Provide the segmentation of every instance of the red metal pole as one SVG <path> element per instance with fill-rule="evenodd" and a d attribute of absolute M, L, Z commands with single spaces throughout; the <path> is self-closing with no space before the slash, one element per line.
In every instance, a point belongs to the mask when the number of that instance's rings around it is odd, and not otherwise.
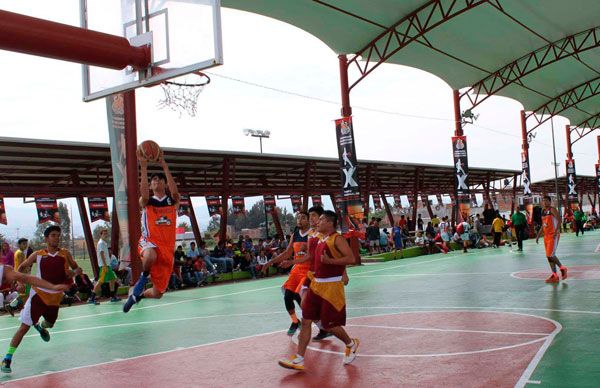
<path fill-rule="evenodd" d="M 87 249 L 89 254 L 91 265 L 95 278 L 98 279 L 99 273 L 98 261 L 96 249 L 86 209 L 83 196 L 79 195 L 76 198 L 85 238 L 86 244 Z M 106 258 L 109 260 L 111 258 Z"/>
<path fill-rule="evenodd" d="M 528 150 L 529 146 L 528 147 L 527 131 L 526 118 L 525 111 L 521 109 L 520 114 L 521 123 L 522 143 L 522 149 L 525 153 Z"/>
<path fill-rule="evenodd" d="M 458 90 L 453 90 L 454 113 L 455 119 L 455 136 L 463 136 L 462 122 L 461 118 L 460 103 L 460 94 Z"/>
<path fill-rule="evenodd" d="M 140 207 L 139 202 L 140 192 L 138 166 L 138 162 L 136 157 L 137 141 L 136 110 L 135 97 L 135 90 L 123 93 L 124 101 L 125 141 L 126 155 L 126 166 L 127 190 L 127 196 L 128 226 L 132 277 L 132 283 L 135 284 L 142 270 L 142 264 L 138 252 L 138 245 L 141 234 L 140 213 Z"/>
<path fill-rule="evenodd" d="M 352 115 L 352 109 L 350 105 L 350 92 L 348 78 L 348 64 L 346 55 L 342 54 L 338 56 L 339 63 L 340 79 L 341 100 L 342 102 L 342 107 L 341 111 L 342 117 L 348 117 Z"/>
<path fill-rule="evenodd" d="M 283 237 L 284 233 L 282 227 L 281 222 L 278 215 L 277 207 L 275 205 L 271 213 L 271 216 L 276 229 L 276 234 L 277 234 Z"/>
<path fill-rule="evenodd" d="M 192 199 L 190 195 L 189 199 L 190 203 L 189 209 L 189 216 L 192 228 L 194 235 L 194 237 L 198 245 L 203 239 L 202 238 L 202 237 L 193 206 Z"/>
<path fill-rule="evenodd" d="M 570 126 L 568 125 L 566 125 L 566 137 L 567 155 L 566 153 L 567 159 L 572 159 L 573 157 L 572 150 L 571 135 Z"/>
<path fill-rule="evenodd" d="M 381 191 L 380 196 L 384 205 L 386 213 L 388 217 L 391 227 L 394 227 L 395 223 L 392 211 L 386 198 L 384 193 L 382 192 Z"/>
<path fill-rule="evenodd" d="M 130 65 L 137 69 L 143 69 L 149 66 L 151 59 L 150 46 L 139 47 L 131 46 L 126 38 L 50 21 L 1 10 L 0 11 L 0 49 L 95 66 L 120 70 Z"/>
<path fill-rule="evenodd" d="M 418 203 L 419 186 L 420 187 L 419 183 L 420 179 L 420 172 L 419 168 L 415 168 L 415 180 L 413 188 L 413 204 L 412 219 L 416 226 L 417 211 Z"/>
<path fill-rule="evenodd" d="M 227 233 L 228 211 L 228 205 L 229 193 L 225 192 L 222 196 L 222 212 L 220 220 L 219 242 L 223 241 L 224 243 L 227 239 Z"/>
<path fill-rule="evenodd" d="M 597 141 L 598 157 L 598 162 L 600 165 L 600 136 L 597 136 Z"/>

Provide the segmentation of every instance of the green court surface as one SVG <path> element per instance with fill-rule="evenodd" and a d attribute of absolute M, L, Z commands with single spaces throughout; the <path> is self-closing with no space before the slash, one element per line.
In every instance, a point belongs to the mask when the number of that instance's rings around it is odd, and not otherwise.
<path fill-rule="evenodd" d="M 508 248 L 473 250 L 466 255 L 459 251 L 349 268 L 350 282 L 347 288 L 348 333 L 357 335 L 362 342 L 358 357 L 351 366 L 342 367 L 337 339 L 321 344 L 312 343 L 307 353 L 307 371 L 295 372 L 278 367 L 276 361 L 296 349 L 285 332 L 290 322 L 284 308 L 281 287 L 283 276 L 168 293 L 160 300 L 145 300 L 124 315 L 121 304 L 84 305 L 61 309 L 49 343 L 44 343 L 32 329 L 15 354 L 12 374 L 0 376 L 0 383 L 10 386 L 74 386 L 83 382 L 88 386 L 102 386 L 109 382 L 114 386 L 301 386 L 350 384 L 360 386 L 369 381 L 374 386 L 516 386 L 583 387 L 600 386 L 600 253 L 594 253 L 600 232 L 593 232 L 577 238 L 572 234 L 562 234 L 557 255 L 570 270 L 568 279 L 556 285 L 543 282 L 549 271 L 542 244 L 526 240 L 524 253 L 513 252 Z M 0 350 L 5 350 L 19 322 L 17 317 L 1 316 L 0 321 Z M 320 362 L 309 364 L 311 358 Z M 158 353 L 154 356 L 133 358 Z"/>

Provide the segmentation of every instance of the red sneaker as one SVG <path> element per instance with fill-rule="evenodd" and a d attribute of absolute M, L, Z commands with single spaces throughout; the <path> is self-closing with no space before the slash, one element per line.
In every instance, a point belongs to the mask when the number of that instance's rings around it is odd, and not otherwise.
<path fill-rule="evenodd" d="M 557 274 L 556 273 L 552 273 L 552 275 L 548 277 L 545 281 L 547 283 L 557 283 L 559 282 L 559 278 Z"/>
<path fill-rule="evenodd" d="M 568 275 L 567 277 L 567 271 L 568 271 L 567 267 L 563 266 L 560 267 L 560 268 L 562 280 L 563 280 L 567 279 Z"/>

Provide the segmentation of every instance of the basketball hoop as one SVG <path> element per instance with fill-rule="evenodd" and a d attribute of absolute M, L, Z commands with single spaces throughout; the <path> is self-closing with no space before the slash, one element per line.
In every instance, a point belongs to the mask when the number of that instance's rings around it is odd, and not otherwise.
<path fill-rule="evenodd" d="M 194 82 L 188 82 L 188 78 L 181 82 L 167 81 L 163 81 L 160 85 L 164 93 L 164 98 L 158 102 L 158 109 L 168 108 L 179 113 L 180 118 L 185 111 L 190 117 L 195 117 L 197 110 L 197 104 L 199 95 L 203 91 L 205 86 L 210 83 L 211 80 L 209 76 L 201 72 L 195 72 L 188 75 L 194 78 Z"/>

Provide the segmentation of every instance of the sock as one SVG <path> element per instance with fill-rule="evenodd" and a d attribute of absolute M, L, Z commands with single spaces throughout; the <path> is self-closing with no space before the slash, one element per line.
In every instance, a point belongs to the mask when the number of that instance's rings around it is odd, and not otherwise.
<path fill-rule="evenodd" d="M 295 313 L 295 312 L 291 314 L 290 315 L 290 316 L 292 320 L 293 323 L 298 323 L 299 321 Z"/>
<path fill-rule="evenodd" d="M 355 345 L 354 340 L 351 339 L 351 343 L 350 344 L 346 344 L 346 346 L 347 348 L 351 348 Z"/>
<path fill-rule="evenodd" d="M 304 357 L 298 354 L 294 355 L 296 356 L 296 358 L 301 360 L 301 362 L 304 358 Z"/>
<path fill-rule="evenodd" d="M 12 360 L 13 355 L 15 352 L 17 348 L 18 347 L 9 346 L 7 353 L 5 357 L 5 359 Z"/>
<path fill-rule="evenodd" d="M 146 278 L 150 275 L 150 272 L 148 271 L 144 271 L 141 273 L 141 277 L 142 276 Z"/>

